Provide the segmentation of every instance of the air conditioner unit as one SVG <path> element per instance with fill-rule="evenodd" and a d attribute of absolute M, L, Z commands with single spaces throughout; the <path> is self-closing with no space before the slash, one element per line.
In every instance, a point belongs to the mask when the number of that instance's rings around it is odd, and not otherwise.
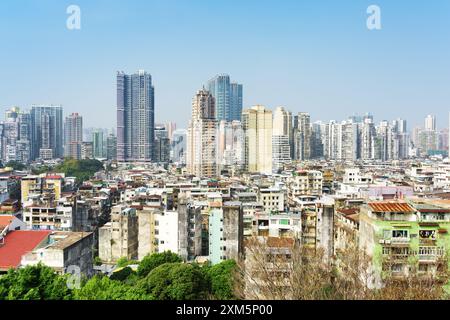
<path fill-rule="evenodd" d="M 381 239 L 383 240 L 379 240 L 380 245 L 381 244 L 384 244 L 385 242 L 385 240 Z"/>
<path fill-rule="evenodd" d="M 391 240 L 385 240 L 385 244 L 390 244 L 391 242 Z"/>

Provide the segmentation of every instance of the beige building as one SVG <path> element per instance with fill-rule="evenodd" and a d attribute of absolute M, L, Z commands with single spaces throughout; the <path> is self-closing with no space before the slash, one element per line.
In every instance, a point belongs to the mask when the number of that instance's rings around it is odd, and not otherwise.
<path fill-rule="evenodd" d="M 89 276 L 93 274 L 93 256 L 92 251 L 94 247 L 94 234 L 91 232 L 54 232 L 49 235 L 47 241 L 43 242 L 40 246 L 22 256 L 21 261 L 21 266 L 36 265 L 40 263 L 52 268 L 57 272 L 62 274 L 66 273 L 70 273 L 78 269 L 84 275 Z"/>
<path fill-rule="evenodd" d="M 295 206 L 299 197 L 304 196 L 318 196 L 322 195 L 323 179 L 323 175 L 321 171 L 315 170 L 302 170 L 297 172 L 296 172 L 294 176 L 289 178 L 287 182 L 288 190 L 288 201 L 290 206 Z"/>
<path fill-rule="evenodd" d="M 52 195 L 52 198 L 56 201 L 60 199 L 62 190 L 63 182 L 63 176 L 59 175 L 43 175 L 39 176 L 26 176 L 21 179 L 21 192 L 22 206 L 33 198 L 37 196 L 44 195 Z"/>
<path fill-rule="evenodd" d="M 200 177 L 212 177 L 217 176 L 218 167 L 217 158 L 217 120 L 215 120 L 215 99 L 207 90 L 200 90 L 194 97 L 192 103 L 192 117 L 190 121 L 187 136 L 187 155 L 186 160 L 188 173 Z"/>
<path fill-rule="evenodd" d="M 106 263 L 113 263 L 123 257 L 130 259 L 136 259 L 138 255 L 138 217 L 136 213 L 136 209 L 121 205 L 112 207 L 111 217 L 111 221 L 99 229 L 99 258 Z"/>
<path fill-rule="evenodd" d="M 179 252 L 178 243 L 178 212 L 174 211 L 166 211 L 162 208 L 143 207 L 143 208 L 137 211 L 139 223 L 138 240 L 138 259 L 142 260 L 146 255 L 160 252 L 169 251 L 177 253 Z"/>
<path fill-rule="evenodd" d="M 272 111 L 267 109 L 264 106 L 258 105 L 243 111 L 242 117 L 244 133 L 245 167 L 248 172 L 254 173 L 271 174 L 272 172 Z"/>
<path fill-rule="evenodd" d="M 262 188 L 258 190 L 258 199 L 260 203 L 264 206 L 265 213 L 277 213 L 284 212 L 285 206 L 285 195 L 283 190 L 276 188 Z"/>

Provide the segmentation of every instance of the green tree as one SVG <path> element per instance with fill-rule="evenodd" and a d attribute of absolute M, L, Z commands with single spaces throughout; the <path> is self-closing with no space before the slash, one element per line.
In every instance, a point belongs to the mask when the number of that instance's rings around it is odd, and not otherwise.
<path fill-rule="evenodd" d="M 10 269 L 8 273 L 0 278 L 0 300 L 67 300 L 72 298 L 72 293 L 67 284 L 67 277 L 56 274 L 51 268 L 39 264 L 36 266 L 30 266 L 16 270 Z"/>
<path fill-rule="evenodd" d="M 87 281 L 80 289 L 76 289 L 74 293 L 74 299 L 79 300 L 148 300 L 152 297 L 147 296 L 144 290 L 136 286 L 130 286 L 118 281 L 112 280 L 105 276 L 95 276 Z"/>
<path fill-rule="evenodd" d="M 26 165 L 18 161 L 8 161 L 10 162 L 6 163 L 5 167 L 10 167 L 14 169 L 15 170 L 21 171 L 26 169 Z"/>
<path fill-rule="evenodd" d="M 144 257 L 140 263 L 137 272 L 139 277 L 143 278 L 147 276 L 152 270 L 161 265 L 167 263 L 171 263 L 182 262 L 182 259 L 176 254 L 169 251 L 164 251 L 166 252 L 160 253 L 150 254 Z"/>
<path fill-rule="evenodd" d="M 118 268 L 120 268 L 128 266 L 134 264 L 138 264 L 139 262 L 135 260 L 129 260 L 125 257 L 119 258 L 116 264 Z"/>
<path fill-rule="evenodd" d="M 210 267 L 205 267 L 208 278 L 210 284 L 210 288 L 211 292 L 215 299 L 224 300 L 235 299 L 234 290 L 234 273 L 236 270 L 237 263 L 233 260 L 227 260 L 220 263 Z"/>
<path fill-rule="evenodd" d="M 190 264 L 180 263 L 165 263 L 152 270 L 148 276 L 139 282 L 139 287 L 145 290 L 146 293 L 157 300 L 195 300 L 204 299 L 207 295 L 207 282 L 199 268 Z"/>
<path fill-rule="evenodd" d="M 94 265 L 96 266 L 100 266 L 102 265 L 102 261 L 97 255 L 94 259 Z"/>
<path fill-rule="evenodd" d="M 126 280 L 131 276 L 135 275 L 135 273 L 131 268 L 127 266 L 120 270 L 113 273 L 110 277 L 111 280 L 125 281 Z"/>

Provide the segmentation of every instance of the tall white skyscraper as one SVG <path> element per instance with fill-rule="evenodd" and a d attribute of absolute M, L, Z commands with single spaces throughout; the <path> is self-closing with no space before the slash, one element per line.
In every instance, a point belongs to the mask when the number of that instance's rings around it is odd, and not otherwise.
<path fill-rule="evenodd" d="M 436 117 L 433 115 L 428 115 L 425 119 L 425 130 L 430 131 L 436 131 Z"/>
<path fill-rule="evenodd" d="M 273 132 L 272 145 L 273 169 L 275 172 L 283 168 L 283 164 L 291 161 L 291 149 L 293 145 L 292 114 L 283 107 L 277 107 L 273 114 Z"/>
<path fill-rule="evenodd" d="M 218 155 L 219 165 L 224 166 L 236 166 L 239 168 L 243 165 L 244 161 L 243 147 L 243 131 L 241 121 L 233 120 L 235 121 L 227 121 L 223 120 L 219 122 L 218 129 Z"/>
<path fill-rule="evenodd" d="M 64 156 L 67 157 L 73 158 L 78 160 L 81 159 L 81 151 L 82 139 L 83 131 L 82 118 L 78 113 L 72 113 L 71 115 L 67 116 L 65 120 L 64 131 Z"/>

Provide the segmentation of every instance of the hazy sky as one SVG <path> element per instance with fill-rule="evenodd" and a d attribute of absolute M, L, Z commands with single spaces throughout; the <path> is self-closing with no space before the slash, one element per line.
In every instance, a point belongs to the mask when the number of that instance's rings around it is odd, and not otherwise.
<path fill-rule="evenodd" d="M 118 69 L 130 73 L 142 68 L 152 74 L 155 87 L 157 122 L 172 121 L 184 128 L 190 116 L 192 95 L 210 78 L 218 73 L 226 73 L 244 85 L 244 108 L 258 103 L 273 108 L 282 104 L 293 112 L 310 111 L 313 120 L 341 120 L 352 114 L 374 113 L 376 121 L 401 117 L 408 119 L 410 127 L 421 122 L 428 113 L 436 114 L 439 127 L 447 126 L 450 106 L 450 1 L 446 0 L 340 0 L 266 0 L 161 0 L 157 1 L 73 0 L 1 0 L 0 5 L 0 104 L 2 111 L 14 104 L 28 109 L 31 104 L 63 104 L 66 114 L 77 111 L 83 115 L 85 126 L 115 127 L 116 109 L 115 75 Z M 382 31 L 369 31 L 366 26 L 367 7 L 372 4 L 381 6 Z M 66 9 L 71 3 L 81 7 L 81 30 L 68 30 Z"/>

